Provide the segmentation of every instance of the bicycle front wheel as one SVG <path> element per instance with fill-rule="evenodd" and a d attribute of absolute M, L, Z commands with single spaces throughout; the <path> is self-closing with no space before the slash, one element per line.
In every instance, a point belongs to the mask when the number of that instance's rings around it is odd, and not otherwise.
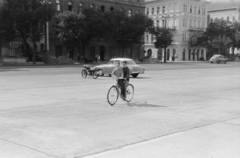
<path fill-rule="evenodd" d="M 87 71 L 86 70 L 82 70 L 81 74 L 83 78 L 86 78 L 87 76 Z"/>
<path fill-rule="evenodd" d="M 98 75 L 97 71 L 93 71 L 92 73 L 92 77 L 95 79 L 97 79 Z"/>
<path fill-rule="evenodd" d="M 128 84 L 126 88 L 126 101 L 129 102 L 133 99 L 134 93 L 134 89 L 133 85 L 129 84 Z"/>
<path fill-rule="evenodd" d="M 117 87 L 116 86 L 112 86 L 109 90 L 107 96 L 108 103 L 112 106 L 117 102 L 119 96 L 119 92 Z"/>

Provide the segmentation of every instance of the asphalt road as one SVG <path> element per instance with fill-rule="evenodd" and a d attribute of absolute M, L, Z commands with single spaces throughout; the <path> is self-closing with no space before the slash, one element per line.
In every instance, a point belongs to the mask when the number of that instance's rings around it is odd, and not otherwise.
<path fill-rule="evenodd" d="M 199 157 L 213 157 L 221 153 L 218 149 L 223 146 L 212 145 L 212 148 L 203 148 L 207 140 L 217 140 L 220 136 L 235 132 L 234 136 L 225 138 L 225 145 L 231 145 L 232 150 L 224 151 L 232 158 L 238 158 L 240 154 L 239 150 L 236 150 L 240 143 L 228 144 L 235 141 L 239 142 L 240 132 L 236 132 L 240 130 L 240 106 L 239 102 L 240 86 L 240 63 L 232 62 L 225 64 L 211 64 L 204 62 L 180 62 L 164 64 L 141 64 L 146 70 L 146 74 L 141 75 L 137 78 L 131 78 L 131 82 L 135 87 L 135 95 L 131 103 L 127 103 L 119 99 L 115 106 L 110 106 L 107 102 L 107 91 L 115 82 L 111 77 L 100 77 L 96 80 L 91 78 L 83 79 L 80 74 L 82 66 L 24 66 L 20 67 L 10 66 L 0 68 L 0 157 L 7 158 L 72 158 L 94 156 L 116 150 L 120 154 L 123 148 L 147 144 L 153 140 L 159 139 L 160 144 L 165 142 L 160 139 L 186 132 L 193 131 L 197 128 L 212 127 L 204 130 L 213 136 L 203 138 L 199 132 L 192 133 L 192 137 L 184 137 L 169 140 L 168 146 L 163 147 L 164 153 L 158 153 L 169 157 L 176 158 L 167 154 L 172 153 L 177 141 L 191 142 L 192 146 L 196 145 L 196 149 L 190 148 L 184 152 L 185 156 L 194 157 L 200 147 L 202 149 Z M 204 144 L 197 145 L 189 140 L 195 137 Z M 123 157 L 133 157 L 132 153 L 126 152 Z M 216 125 L 223 122 L 229 126 L 220 127 Z M 221 135 L 217 132 L 225 129 L 230 129 Z M 102 157 L 114 157 L 110 154 Z M 218 145 L 218 141 L 213 141 Z M 140 151 L 144 151 L 144 146 Z M 160 146 L 157 150 L 161 150 Z"/>

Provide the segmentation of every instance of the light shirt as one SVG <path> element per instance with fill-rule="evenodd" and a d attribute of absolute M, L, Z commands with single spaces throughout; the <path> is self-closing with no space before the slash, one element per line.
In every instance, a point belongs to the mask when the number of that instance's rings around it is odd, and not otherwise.
<path fill-rule="evenodd" d="M 123 77 L 123 70 L 121 68 L 117 69 L 119 68 L 115 68 L 112 73 L 112 75 L 116 76 L 117 77 Z"/>

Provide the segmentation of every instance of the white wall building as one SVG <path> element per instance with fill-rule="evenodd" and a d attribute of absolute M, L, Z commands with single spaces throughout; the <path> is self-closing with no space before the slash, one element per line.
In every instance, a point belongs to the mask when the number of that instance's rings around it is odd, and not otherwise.
<path fill-rule="evenodd" d="M 188 44 L 189 34 L 195 31 L 203 31 L 207 26 L 207 6 L 210 2 L 206 0 L 146 0 L 145 5 L 146 6 L 145 10 L 145 14 L 154 20 L 155 26 L 164 27 L 165 25 L 165 20 L 164 16 L 170 16 L 170 18 L 166 19 L 166 27 L 172 28 L 176 28 L 174 35 L 174 41 L 171 46 L 167 47 L 167 60 L 171 62 L 171 57 L 174 56 L 175 60 L 182 61 L 195 61 L 201 58 L 206 60 L 206 50 L 203 48 L 190 48 Z M 156 49 L 154 45 L 154 38 L 151 34 L 147 33 L 145 35 L 145 52 L 152 54 L 152 58 L 157 58 L 162 62 L 164 58 L 163 56 L 164 54 L 162 49 L 160 50 Z"/>
<path fill-rule="evenodd" d="M 208 13 L 210 20 L 213 20 L 217 18 L 217 19 L 221 19 L 233 22 L 236 21 L 240 21 L 240 0 L 210 0 L 211 4 L 209 5 L 208 6 Z M 240 49 L 235 48 L 234 53 L 234 54 L 239 53 L 240 53 Z M 232 54 L 232 48 L 230 48 L 229 51 L 230 54 Z M 220 50 L 216 50 L 218 51 Z M 215 52 L 217 53 L 219 52 Z"/>

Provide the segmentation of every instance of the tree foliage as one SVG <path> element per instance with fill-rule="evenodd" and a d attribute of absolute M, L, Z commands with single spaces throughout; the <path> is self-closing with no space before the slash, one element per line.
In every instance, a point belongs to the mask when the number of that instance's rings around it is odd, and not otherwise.
<path fill-rule="evenodd" d="M 240 28 L 239 22 L 237 22 L 233 23 L 225 20 L 220 19 L 214 19 L 216 20 L 210 22 L 206 31 L 199 33 L 200 32 L 195 32 L 191 34 L 188 42 L 191 47 L 204 47 L 210 50 L 214 48 L 219 48 L 220 52 L 220 54 L 224 54 L 226 55 L 225 49 L 231 47 L 238 47 L 238 49 L 240 45 L 238 36 L 235 36 L 238 34 L 236 34 Z"/>
<path fill-rule="evenodd" d="M 166 58 L 167 54 L 166 56 L 166 48 L 172 44 L 174 35 L 173 33 L 174 29 L 172 29 L 161 27 L 155 27 L 157 28 L 152 28 L 151 27 L 150 32 L 156 39 L 155 43 L 154 41 L 155 48 L 165 48 L 164 55 L 164 61 L 165 63 L 167 59 Z"/>
<path fill-rule="evenodd" d="M 1 24 L 0 29 L 2 30 L 4 38 L 7 40 L 13 40 L 14 38 L 18 38 L 22 40 L 22 42 L 26 48 L 28 38 L 29 39 L 30 39 L 34 48 L 33 49 L 33 60 L 35 64 L 35 43 L 41 39 L 43 32 L 43 27 L 41 27 L 46 21 L 50 20 L 54 12 L 53 8 L 48 4 L 46 0 L 6 0 L 3 6 L 1 7 L 0 12 L 0 22 Z"/>
<path fill-rule="evenodd" d="M 57 27 L 59 32 L 59 36 L 60 40 L 70 43 L 80 44 L 88 44 L 91 40 L 95 39 L 102 40 L 109 42 L 123 48 L 130 47 L 134 44 L 138 44 L 141 43 L 143 35 L 146 30 L 146 27 L 150 27 L 153 23 L 149 18 L 141 14 L 137 14 L 129 18 L 124 12 L 118 11 L 106 12 L 104 13 L 92 8 L 87 8 L 89 9 L 84 9 L 80 11 L 65 12 L 61 14 L 56 17 Z"/>

